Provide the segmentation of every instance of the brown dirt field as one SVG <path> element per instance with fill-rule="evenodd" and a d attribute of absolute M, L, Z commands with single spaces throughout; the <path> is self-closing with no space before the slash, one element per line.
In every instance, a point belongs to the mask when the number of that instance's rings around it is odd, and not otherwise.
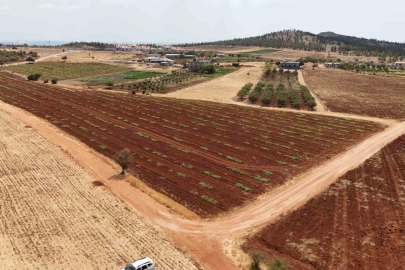
<path fill-rule="evenodd" d="M 262 250 L 271 255 L 281 256 L 286 258 L 298 269 L 402 269 L 405 262 L 405 136 L 401 136 L 357 168 L 347 173 L 320 195 L 310 200 L 307 204 L 276 223 L 269 226 L 247 242 L 244 247 L 245 251 L 255 249 Z"/>
<path fill-rule="evenodd" d="M 318 163 L 320 159 L 328 159 L 367 137 L 380 129 L 379 125 L 360 121 L 282 112 L 266 111 L 242 107 L 212 103 L 186 101 L 96 92 L 70 91 L 37 83 L 27 82 L 9 74 L 3 73 L 0 89 L 0 99 L 31 112 L 36 115 L 49 121 L 101 153 L 110 157 L 123 148 L 129 148 L 133 152 L 134 161 L 131 165 L 131 172 L 140 178 L 151 187 L 168 196 L 200 215 L 205 217 L 221 213 L 243 204 L 261 194 L 282 184 L 287 180 Z M 211 203 L 202 197 L 214 198 L 217 202 Z M 269 125 L 262 125 L 265 120 Z"/>
<path fill-rule="evenodd" d="M 137 212 L 118 199 L 103 187 L 93 185 L 95 179 L 87 174 L 70 156 L 47 140 L 31 128 L 0 109 L 0 247 L 0 269 L 119 269 L 135 259 L 150 255 L 156 262 L 160 269 L 197 269 L 189 259 L 174 247 L 168 236 L 156 229 Z"/>
<path fill-rule="evenodd" d="M 405 78 L 401 77 L 393 77 L 365 75 L 334 69 L 330 70 L 320 69 L 313 70 L 309 68 L 302 70 L 305 81 L 309 87 L 322 101 L 327 108 L 332 111 L 376 117 L 398 119 L 405 119 Z"/>

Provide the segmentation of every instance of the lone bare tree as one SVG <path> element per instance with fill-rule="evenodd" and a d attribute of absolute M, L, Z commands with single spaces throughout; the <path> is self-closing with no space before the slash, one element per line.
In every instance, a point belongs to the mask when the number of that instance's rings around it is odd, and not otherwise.
<path fill-rule="evenodd" d="M 114 158 L 117 163 L 121 166 L 122 170 L 121 175 L 125 175 L 125 170 L 128 169 L 129 165 L 131 161 L 131 153 L 129 149 L 123 149 L 123 150 L 117 153 Z"/>

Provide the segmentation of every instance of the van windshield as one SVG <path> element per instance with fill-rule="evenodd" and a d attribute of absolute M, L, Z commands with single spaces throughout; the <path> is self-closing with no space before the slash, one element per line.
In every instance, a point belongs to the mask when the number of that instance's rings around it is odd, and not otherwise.
<path fill-rule="evenodd" d="M 136 270 L 134 266 L 131 264 L 130 264 L 126 266 L 125 269 L 126 270 Z"/>

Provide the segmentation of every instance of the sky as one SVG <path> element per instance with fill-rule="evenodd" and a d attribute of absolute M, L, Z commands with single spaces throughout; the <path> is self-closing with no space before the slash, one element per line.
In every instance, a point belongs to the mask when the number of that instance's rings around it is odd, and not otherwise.
<path fill-rule="evenodd" d="M 15 42 L 18 38 L 19 42 L 36 41 L 92 41 L 124 43 L 144 43 L 173 44 L 220 40 L 254 36 L 286 29 L 297 29 L 314 33 L 329 31 L 346 35 L 400 42 L 405 42 L 404 26 L 405 22 L 405 0 L 378 1 L 370 0 L 262 0 L 67 0 L 0 0 L 0 42 Z"/>

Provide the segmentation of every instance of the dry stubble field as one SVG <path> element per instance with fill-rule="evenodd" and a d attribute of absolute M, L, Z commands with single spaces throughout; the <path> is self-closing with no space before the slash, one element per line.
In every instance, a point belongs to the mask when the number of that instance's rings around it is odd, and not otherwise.
<path fill-rule="evenodd" d="M 361 270 L 402 269 L 405 262 L 405 134 L 387 146 L 359 167 L 347 173 L 320 195 L 314 198 L 301 208 L 287 216 L 283 219 L 267 227 L 247 242 L 244 247 L 245 251 L 252 250 L 260 250 L 269 254 L 284 257 L 297 269 L 356 269 Z"/>
<path fill-rule="evenodd" d="M 335 112 L 340 112 L 384 118 L 405 119 L 405 77 L 391 77 L 367 75 L 358 74 L 340 70 L 331 70 L 306 68 L 302 71 L 304 76 L 305 81 L 310 89 L 323 101 L 328 109 Z"/>
<path fill-rule="evenodd" d="M 0 110 L 0 269 L 119 269 L 135 259 L 147 256 L 153 257 L 160 269 L 188 269 L 198 269 L 166 239 L 165 235 L 155 229 L 135 212 L 102 187 L 93 187 L 94 179 L 90 176 L 65 153 L 40 135 L 10 115 Z"/>

